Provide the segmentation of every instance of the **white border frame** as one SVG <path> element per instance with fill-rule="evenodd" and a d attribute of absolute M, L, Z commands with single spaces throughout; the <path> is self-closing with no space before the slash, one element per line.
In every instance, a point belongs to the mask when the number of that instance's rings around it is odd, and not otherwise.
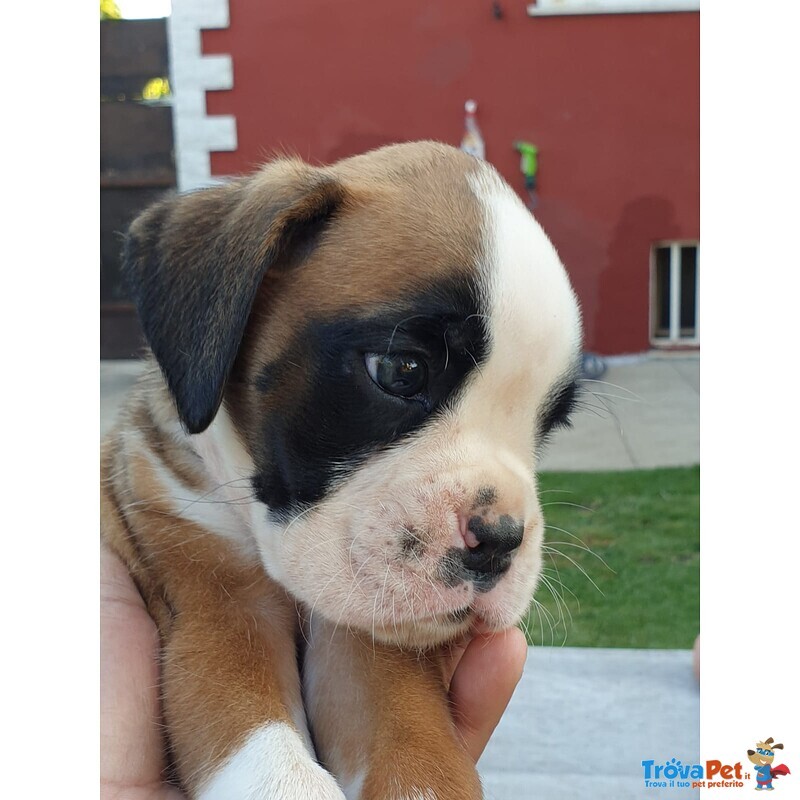
<path fill-rule="evenodd" d="M 634 13 L 698 12 L 700 11 L 700 0 L 542 0 L 527 5 L 527 15 L 533 17 L 544 16 Z"/>
<path fill-rule="evenodd" d="M 173 112 L 174 145 L 178 190 L 189 191 L 218 183 L 220 179 L 211 176 L 210 155 L 212 151 L 235 151 L 238 143 L 235 118 L 230 115 L 206 115 L 206 91 L 231 89 L 233 85 L 233 71 L 231 55 L 202 55 L 201 30 L 206 29 L 225 28 L 229 26 L 229 8 L 227 0 L 173 0 L 172 11 L 167 23 Z"/>

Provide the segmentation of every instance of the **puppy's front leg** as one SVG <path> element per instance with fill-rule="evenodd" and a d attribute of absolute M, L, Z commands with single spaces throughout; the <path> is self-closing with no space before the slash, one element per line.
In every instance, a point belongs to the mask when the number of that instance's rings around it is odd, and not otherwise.
<path fill-rule="evenodd" d="M 163 668 L 164 710 L 181 779 L 191 797 L 204 800 L 344 800 L 335 780 L 315 762 L 305 728 L 296 659 L 294 604 L 257 569 L 221 576 L 222 582 L 206 581 L 202 597 L 187 591 L 185 574 L 196 566 L 185 567 L 182 590 L 176 598 L 181 607 L 166 637 Z"/>
<path fill-rule="evenodd" d="M 136 523 L 136 542 L 111 503 L 103 501 L 103 531 L 106 542 L 126 562 L 159 629 L 162 645 L 162 700 L 172 758 L 183 789 L 194 800 L 345 800 L 333 777 L 316 763 L 305 725 L 296 655 L 296 608 L 283 590 L 267 578 L 260 564 L 246 563 L 228 548 L 190 525 L 165 524 L 166 514 L 145 510 L 132 510 Z M 170 558 L 152 558 L 168 549 Z"/>
<path fill-rule="evenodd" d="M 348 800 L 479 800 L 482 796 L 480 782 L 474 765 L 460 742 L 450 713 L 440 660 L 374 643 L 367 637 L 314 620 L 303 664 L 307 714 L 320 761 L 339 778 Z"/>

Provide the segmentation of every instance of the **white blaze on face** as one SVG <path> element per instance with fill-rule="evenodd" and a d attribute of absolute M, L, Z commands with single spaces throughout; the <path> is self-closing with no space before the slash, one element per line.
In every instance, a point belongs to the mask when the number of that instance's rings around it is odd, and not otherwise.
<path fill-rule="evenodd" d="M 509 187 L 488 167 L 476 176 L 471 176 L 470 182 L 485 211 L 487 231 L 484 279 L 488 293 L 490 312 L 487 319 L 490 338 L 490 357 L 481 368 L 481 377 L 465 402 L 462 413 L 474 415 L 501 437 L 532 436 L 535 430 L 531 412 L 538 412 L 555 383 L 566 374 L 577 358 L 581 335 L 578 305 L 564 268 L 553 246 L 531 214 Z M 523 431 L 513 431 L 514 423 L 528 425 Z"/>
<path fill-rule="evenodd" d="M 457 411 L 462 425 L 483 437 L 487 463 L 508 465 L 517 475 L 518 487 L 500 482 L 497 489 L 502 503 L 504 492 L 523 492 L 522 505 L 517 507 L 526 525 L 525 536 L 510 569 L 489 594 L 477 598 L 475 606 L 491 626 L 499 628 L 515 624 L 527 608 L 538 580 L 543 523 L 535 485 L 537 420 L 552 391 L 571 376 L 580 350 L 581 324 L 578 304 L 565 270 L 551 242 L 522 202 L 490 167 L 469 180 L 485 210 L 487 231 L 484 279 L 488 294 L 489 357 L 469 386 Z"/>

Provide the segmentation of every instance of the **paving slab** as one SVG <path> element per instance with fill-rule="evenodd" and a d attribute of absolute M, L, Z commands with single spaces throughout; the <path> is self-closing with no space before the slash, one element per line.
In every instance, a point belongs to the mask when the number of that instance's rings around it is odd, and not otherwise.
<path fill-rule="evenodd" d="M 543 471 L 584 471 L 617 470 L 695 465 L 700 461 L 699 427 L 699 385 L 700 357 L 695 354 L 681 356 L 651 355 L 635 359 L 611 360 L 607 371 L 599 381 L 585 381 L 579 405 L 573 416 L 571 429 L 557 431 L 541 460 L 539 468 Z"/>
<path fill-rule="evenodd" d="M 553 647 L 530 647 L 524 674 L 508 708 L 478 765 L 489 800 L 521 800 L 539 798 L 546 800 L 639 800 L 643 798 L 673 798 L 677 800 L 697 800 L 700 790 L 645 788 L 642 761 L 651 759 L 662 764 L 674 758 L 685 764 L 699 763 L 699 687 L 693 672 L 691 651 Z"/>
<path fill-rule="evenodd" d="M 143 362 L 138 360 L 100 360 L 100 433 L 101 437 L 111 428 L 127 393 L 134 384 L 143 371 Z"/>

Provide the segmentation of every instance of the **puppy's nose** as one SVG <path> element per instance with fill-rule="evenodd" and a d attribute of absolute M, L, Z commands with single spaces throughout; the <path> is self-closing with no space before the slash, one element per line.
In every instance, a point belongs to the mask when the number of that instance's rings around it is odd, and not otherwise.
<path fill-rule="evenodd" d="M 459 522 L 466 547 L 461 556 L 466 569 L 478 577 L 497 576 L 505 572 L 510 566 L 514 551 L 522 544 L 524 529 L 524 523 L 507 514 L 491 519 L 478 515 L 459 515 Z"/>

